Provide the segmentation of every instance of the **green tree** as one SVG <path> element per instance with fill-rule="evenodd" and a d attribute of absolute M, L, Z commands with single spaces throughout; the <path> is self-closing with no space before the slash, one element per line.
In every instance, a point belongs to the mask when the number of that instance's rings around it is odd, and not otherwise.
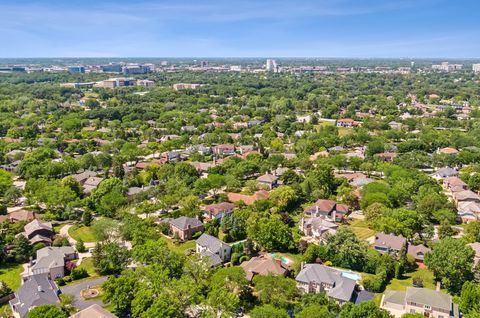
<path fill-rule="evenodd" d="M 257 221 L 250 221 L 247 228 L 247 234 L 249 238 L 256 242 L 265 249 L 270 251 L 277 250 L 283 251 L 292 248 L 294 243 L 292 233 L 289 227 L 278 218 L 274 216 L 266 218 L 262 218 Z"/>
<path fill-rule="evenodd" d="M 329 312 L 328 307 L 317 304 L 313 304 L 306 307 L 297 313 L 296 313 L 295 317 L 300 318 L 333 318 L 336 316 Z"/>
<path fill-rule="evenodd" d="M 348 303 L 343 306 L 340 313 L 340 318 L 391 318 L 393 317 L 387 310 L 381 309 L 372 301 L 366 301 L 368 302 L 363 302 L 355 306 L 353 303 Z"/>
<path fill-rule="evenodd" d="M 58 307 L 54 305 L 49 304 L 45 304 L 36 307 L 29 311 L 28 315 L 26 316 L 29 318 L 53 318 L 51 317 L 60 318 L 68 318 L 67 314 Z"/>
<path fill-rule="evenodd" d="M 287 309 L 291 308 L 295 300 L 299 293 L 294 280 L 281 276 L 270 275 L 265 276 L 259 275 L 254 276 L 253 282 L 258 299 L 263 304 L 269 304 L 279 308 Z"/>
<path fill-rule="evenodd" d="M 473 282 L 467 281 L 463 284 L 460 295 L 457 300 L 460 308 L 463 314 L 480 313 L 480 285 Z"/>
<path fill-rule="evenodd" d="M 108 242 L 104 243 L 100 242 L 96 244 L 96 245 L 92 253 L 92 258 L 93 264 L 95 268 L 99 273 L 103 275 L 110 274 L 119 274 L 128 265 L 130 258 L 130 253 L 126 247 L 121 246 L 114 242 Z"/>
<path fill-rule="evenodd" d="M 252 318 L 288 318 L 289 316 L 286 310 L 284 309 L 274 307 L 276 306 L 268 305 L 263 305 L 261 306 L 256 306 L 248 315 Z"/>
<path fill-rule="evenodd" d="M 288 186 L 280 186 L 280 187 L 273 189 L 270 194 L 269 198 L 277 208 L 279 212 L 289 211 L 294 203 L 296 202 L 297 196 L 295 190 Z"/>
<path fill-rule="evenodd" d="M 436 280 L 441 281 L 443 286 L 453 293 L 459 293 L 464 282 L 471 279 L 473 275 L 473 264 L 474 252 L 472 248 L 468 246 L 462 241 L 448 237 L 433 246 L 432 252 L 425 254 L 425 263 L 434 274 Z"/>
<path fill-rule="evenodd" d="M 349 227 L 340 227 L 336 233 L 336 234 L 327 238 L 326 247 L 326 253 L 328 260 L 332 261 L 334 265 L 355 270 L 362 270 L 364 265 L 365 265 L 367 252 L 367 246 L 365 242 L 359 240 L 351 230 Z"/>

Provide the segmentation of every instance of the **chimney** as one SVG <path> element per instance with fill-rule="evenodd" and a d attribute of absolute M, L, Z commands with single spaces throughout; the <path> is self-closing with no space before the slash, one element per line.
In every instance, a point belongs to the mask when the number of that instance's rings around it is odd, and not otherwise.
<path fill-rule="evenodd" d="M 305 268 L 305 262 L 302 261 L 301 264 L 300 268 L 301 270 Z"/>
<path fill-rule="evenodd" d="M 439 292 L 440 292 L 441 288 L 441 283 L 442 282 L 438 281 L 436 283 L 436 291 Z"/>

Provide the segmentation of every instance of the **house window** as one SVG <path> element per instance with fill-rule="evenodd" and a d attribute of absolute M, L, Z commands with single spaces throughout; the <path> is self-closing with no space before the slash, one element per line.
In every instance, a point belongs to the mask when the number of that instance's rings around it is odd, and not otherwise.
<path fill-rule="evenodd" d="M 431 306 L 429 305 L 424 305 L 424 309 L 427 310 L 431 310 Z"/>

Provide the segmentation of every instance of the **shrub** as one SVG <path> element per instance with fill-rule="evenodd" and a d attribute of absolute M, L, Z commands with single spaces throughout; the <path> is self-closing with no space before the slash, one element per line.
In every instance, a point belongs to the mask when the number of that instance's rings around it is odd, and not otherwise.
<path fill-rule="evenodd" d="M 234 252 L 234 253 L 231 254 L 231 264 L 233 265 L 237 265 L 239 264 L 239 260 L 241 256 L 239 253 Z"/>
<path fill-rule="evenodd" d="M 250 259 L 249 256 L 243 255 L 245 256 L 241 256 L 239 260 L 239 262 L 240 264 L 245 261 L 248 261 Z"/>
<path fill-rule="evenodd" d="M 67 276 L 69 275 L 65 276 L 64 276 L 63 280 L 65 283 L 69 282 L 73 281 L 72 280 L 71 276 Z"/>
<path fill-rule="evenodd" d="M 192 235 L 192 239 L 198 239 L 202 234 L 202 232 L 197 232 Z"/>
<path fill-rule="evenodd" d="M 78 239 L 80 240 L 77 240 L 76 245 L 76 249 L 79 253 L 83 253 L 86 252 L 86 248 L 84 243 L 82 239 Z"/>
<path fill-rule="evenodd" d="M 64 286 L 66 284 L 64 280 L 65 279 L 59 278 L 55 280 L 55 281 L 58 287 L 59 286 Z"/>
<path fill-rule="evenodd" d="M 76 268 L 72 270 L 70 275 L 72 279 L 72 280 L 76 280 L 88 277 L 89 276 L 87 270 L 83 268 Z"/>

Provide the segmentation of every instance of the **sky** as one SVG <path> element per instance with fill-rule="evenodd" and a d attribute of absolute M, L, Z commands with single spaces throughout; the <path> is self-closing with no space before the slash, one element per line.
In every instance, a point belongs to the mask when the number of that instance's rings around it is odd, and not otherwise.
<path fill-rule="evenodd" d="M 292 57 L 399 58 L 480 58 L 480 0 L 198 0 L 110 0 L 0 0 L 0 57 Z"/>

